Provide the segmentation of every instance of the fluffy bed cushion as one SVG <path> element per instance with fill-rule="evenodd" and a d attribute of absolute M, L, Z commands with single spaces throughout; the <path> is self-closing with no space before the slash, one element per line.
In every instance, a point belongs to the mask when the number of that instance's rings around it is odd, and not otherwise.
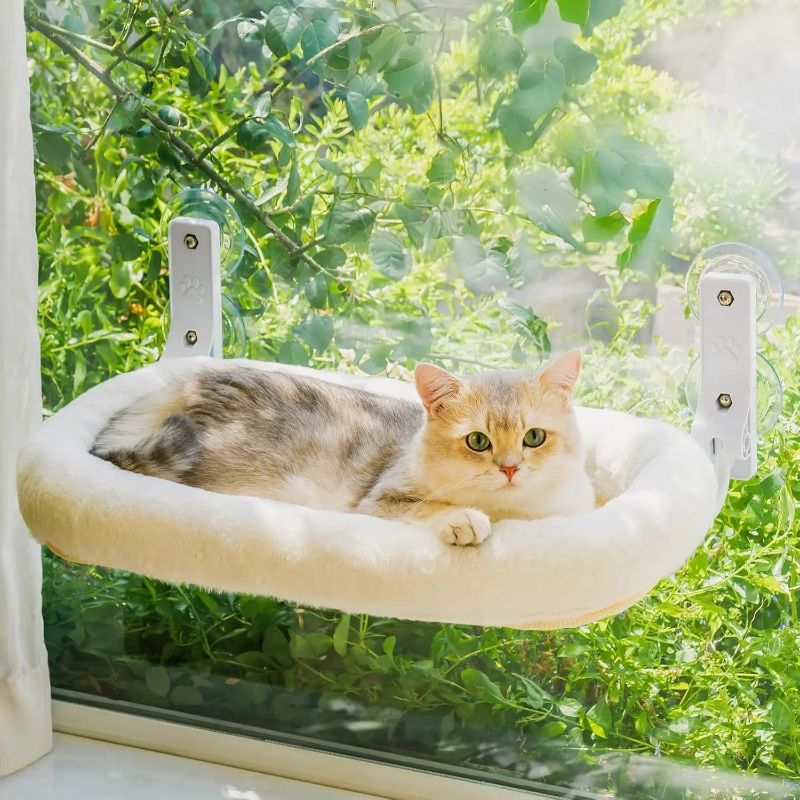
<path fill-rule="evenodd" d="M 501 522 L 481 547 L 448 547 L 424 528 L 369 516 L 317 510 L 263 499 L 218 494 L 124 471 L 87 453 L 94 439 L 111 415 L 139 396 L 158 387 L 166 375 L 199 368 L 206 359 L 166 360 L 95 387 L 45 422 L 18 457 L 18 493 L 22 514 L 34 537 L 68 559 L 140 573 L 174 583 L 190 583 L 216 590 L 275 596 L 304 605 L 415 620 L 544 629 L 576 626 L 622 610 L 643 596 L 662 577 L 676 570 L 700 543 L 718 511 L 716 478 L 709 459 L 687 434 L 663 423 L 605 410 L 578 409 L 579 423 L 588 448 L 590 469 L 602 506 L 593 512 L 573 517 Z M 412 386 L 393 380 L 298 370 L 379 393 L 415 397 Z M 294 369 L 260 362 L 241 362 L 265 369 Z"/>

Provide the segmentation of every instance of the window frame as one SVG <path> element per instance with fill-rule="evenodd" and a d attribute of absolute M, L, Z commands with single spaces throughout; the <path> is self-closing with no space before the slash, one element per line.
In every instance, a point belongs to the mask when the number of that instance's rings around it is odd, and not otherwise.
<path fill-rule="evenodd" d="M 404 767 L 373 760 L 328 752 L 318 749 L 212 730 L 206 727 L 185 724 L 54 698 L 52 702 L 53 728 L 56 732 L 124 745 L 324 786 L 398 800 L 431 800 L 435 798 L 457 798 L 461 800 L 514 800 L 518 798 L 551 800 L 553 796 L 526 789 L 506 787 L 494 782 L 453 777 L 419 767 Z"/>

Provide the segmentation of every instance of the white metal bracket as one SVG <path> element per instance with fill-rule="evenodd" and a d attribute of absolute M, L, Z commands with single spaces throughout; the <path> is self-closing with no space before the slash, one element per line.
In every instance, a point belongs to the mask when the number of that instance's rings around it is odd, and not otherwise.
<path fill-rule="evenodd" d="M 221 283 L 220 260 L 220 230 L 215 221 L 178 217 L 170 222 L 168 237 L 169 259 L 170 323 L 163 357 L 213 356 L 222 357 Z"/>
<path fill-rule="evenodd" d="M 756 281 L 751 275 L 710 272 L 699 280 L 701 340 L 701 371 L 699 397 L 692 435 L 707 452 L 715 465 L 719 481 L 720 499 L 724 499 L 730 478 L 747 479 L 755 475 L 757 452 L 756 366 Z"/>

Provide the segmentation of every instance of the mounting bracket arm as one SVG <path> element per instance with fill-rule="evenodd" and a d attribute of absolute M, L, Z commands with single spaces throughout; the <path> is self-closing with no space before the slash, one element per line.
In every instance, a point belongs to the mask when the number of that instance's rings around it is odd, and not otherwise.
<path fill-rule="evenodd" d="M 718 476 L 720 505 L 724 499 L 730 479 L 747 479 L 755 475 L 757 452 L 756 366 L 756 283 L 751 275 L 709 272 L 699 280 L 700 304 L 701 348 L 700 358 L 701 370 L 699 397 L 692 435 L 707 452 L 714 463 Z"/>
<path fill-rule="evenodd" d="M 169 265 L 170 313 L 169 330 L 163 354 L 163 358 L 198 356 L 222 357 L 221 271 L 220 266 L 220 230 L 216 221 L 179 217 L 170 222 L 168 236 Z"/>

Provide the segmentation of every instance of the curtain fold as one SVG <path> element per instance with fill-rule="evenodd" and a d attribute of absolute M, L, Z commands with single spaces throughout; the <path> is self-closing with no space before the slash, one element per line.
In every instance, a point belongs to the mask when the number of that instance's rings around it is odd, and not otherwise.
<path fill-rule="evenodd" d="M 41 612 L 41 551 L 26 531 L 17 508 L 15 462 L 18 448 L 41 420 L 40 362 L 37 320 L 37 263 L 32 135 L 29 117 L 29 94 L 23 10 L 23 0 L 3 0 L 0 30 L 0 777 L 21 768 L 50 751 L 52 741 L 49 682 Z"/>

